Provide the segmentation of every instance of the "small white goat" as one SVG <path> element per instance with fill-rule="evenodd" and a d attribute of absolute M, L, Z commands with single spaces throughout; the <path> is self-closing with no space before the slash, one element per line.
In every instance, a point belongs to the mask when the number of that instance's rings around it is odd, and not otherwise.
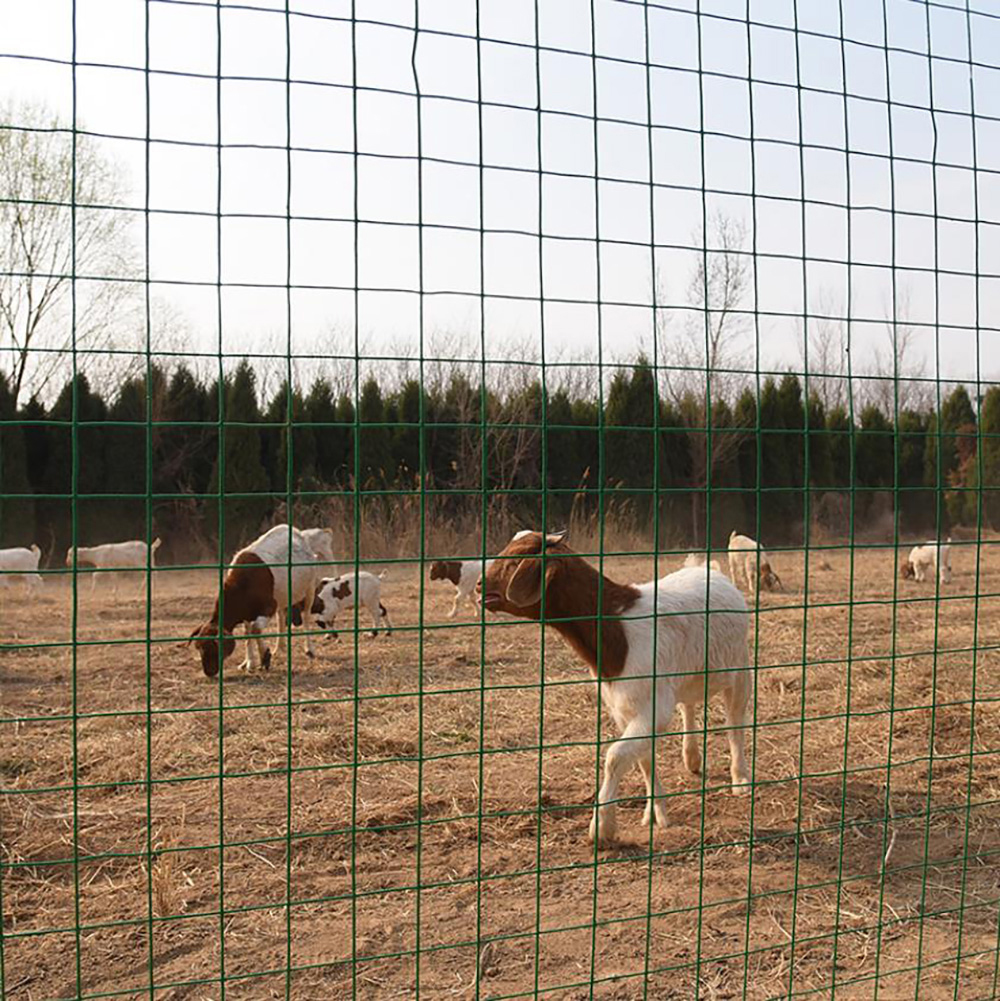
<path fill-rule="evenodd" d="M 19 580 L 25 584 L 30 593 L 43 584 L 43 578 L 38 572 L 40 549 L 35 543 L 29 548 L 18 547 L 12 548 L 0 549 L 0 583 L 0 587 L 6 588 L 11 580 Z"/>
<path fill-rule="evenodd" d="M 430 581 L 449 580 L 456 588 L 453 605 L 448 617 L 455 618 L 461 600 L 467 600 L 473 607 L 478 618 L 479 612 L 479 601 L 476 588 L 483 571 L 490 566 L 491 561 L 477 559 L 462 561 L 435 561 L 430 567 Z"/>
<path fill-rule="evenodd" d="M 145 541 L 139 540 L 105 544 L 92 547 L 75 547 L 77 569 L 91 569 L 135 572 L 144 570 L 148 564 L 155 565 L 155 553 L 161 544 L 160 538 L 156 538 L 149 547 Z M 74 564 L 74 548 L 70 547 L 67 552 L 65 565 L 71 568 Z M 116 571 L 107 575 L 112 578 L 113 592 L 117 595 L 119 575 Z M 91 593 L 95 592 L 97 579 L 102 574 L 94 573 L 92 577 Z"/>
<path fill-rule="evenodd" d="M 680 704 L 684 720 L 683 762 L 695 774 L 701 769 L 701 716 L 695 710 L 707 694 L 723 694 L 731 759 L 732 792 L 747 793 L 751 785 L 744 745 L 746 707 L 752 687 L 747 640 L 749 617 L 744 597 L 726 577 L 706 568 L 686 568 L 644 585 L 622 585 L 610 580 L 566 546 L 563 534 L 522 533 L 510 541 L 482 578 L 483 604 L 490 611 L 539 621 L 544 593 L 545 618 L 588 664 L 622 736 L 609 747 L 589 837 L 601 845 L 614 841 L 616 825 L 615 808 L 621 777 L 636 762 L 642 770 L 649 799 L 642 822 L 666 825 L 668 818 L 658 774 L 654 774 L 652 734 L 669 730 L 674 709 Z"/>
<path fill-rule="evenodd" d="M 684 568 L 699 567 L 706 565 L 706 558 L 704 553 L 692 552 L 686 555 L 683 565 Z M 713 559 L 707 563 L 710 569 L 718 573 L 722 573 L 721 565 L 718 560 Z"/>
<path fill-rule="evenodd" d="M 952 574 L 950 555 L 951 551 L 951 537 L 943 544 L 932 540 L 924 544 L 915 546 L 911 549 L 907 561 L 901 566 L 901 576 L 905 579 L 914 579 L 919 582 L 924 582 L 938 573 L 940 585 L 950 583 Z"/>
<path fill-rule="evenodd" d="M 748 589 L 751 595 L 755 594 L 759 586 L 763 586 L 766 590 L 773 590 L 776 586 L 784 588 L 780 579 L 771 566 L 768 555 L 757 541 L 733 531 L 729 540 L 729 557 L 730 578 L 739 587 L 741 574 L 745 577 Z"/>
<path fill-rule="evenodd" d="M 323 563 L 331 563 L 335 561 L 333 546 L 334 539 L 333 530 L 329 528 L 310 528 L 301 530 L 301 534 L 319 561 Z"/>
<path fill-rule="evenodd" d="M 392 627 L 390 617 L 380 598 L 381 584 L 386 575 L 384 570 L 377 576 L 366 571 L 358 571 L 356 575 L 352 573 L 321 580 L 318 585 L 311 610 L 320 629 L 328 629 L 332 636 L 336 637 L 335 620 L 340 611 L 354 606 L 356 597 L 359 605 L 367 609 L 372 619 L 371 637 L 377 636 L 380 622 L 388 632 Z"/>

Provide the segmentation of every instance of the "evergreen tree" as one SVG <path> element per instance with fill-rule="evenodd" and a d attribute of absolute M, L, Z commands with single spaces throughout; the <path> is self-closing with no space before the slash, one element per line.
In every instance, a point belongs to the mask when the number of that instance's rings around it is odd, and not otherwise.
<path fill-rule="evenodd" d="M 123 539 L 141 539 L 146 537 L 146 437 L 146 389 L 144 377 L 130 378 L 120 386 L 118 394 L 109 411 L 109 420 L 120 425 L 110 424 L 104 431 L 104 439 L 107 475 L 105 488 L 108 493 L 119 495 L 107 502 Z"/>
<path fill-rule="evenodd" d="M 897 470 L 899 526 L 900 533 L 907 534 L 928 529 L 934 522 L 934 501 L 933 492 L 927 490 L 924 481 L 924 461 L 928 424 L 927 416 L 907 408 L 898 414 Z"/>
<path fill-rule="evenodd" d="M 306 419 L 311 428 L 315 454 L 315 473 L 318 483 L 327 487 L 343 484 L 346 471 L 344 464 L 344 436 L 350 433 L 338 425 L 337 405 L 330 382 L 321 377 L 311 387 L 304 404 Z"/>
<path fill-rule="evenodd" d="M 104 438 L 106 429 L 102 424 L 108 413 L 103 400 L 91 391 L 86 375 L 79 373 L 66 383 L 52 407 L 48 459 L 42 485 L 43 493 L 58 495 L 40 501 L 36 509 L 42 521 L 47 524 L 55 539 L 57 554 L 71 543 L 73 522 L 75 517 L 78 544 L 85 545 L 119 540 L 114 519 L 108 516 L 106 499 L 82 495 L 104 494 L 106 481 Z M 75 493 L 73 479 L 74 464 L 77 470 Z"/>
<path fill-rule="evenodd" d="M 852 457 L 854 446 L 854 436 L 851 432 L 852 428 L 850 417 L 846 409 L 841 406 L 835 406 L 827 416 L 827 427 L 830 459 L 831 479 L 830 484 L 831 488 L 840 491 L 849 491 L 852 486 Z"/>
<path fill-rule="evenodd" d="M 223 442 L 224 477 L 218 461 L 213 468 L 208 488 L 210 494 L 222 496 L 222 513 L 226 551 L 231 551 L 258 532 L 273 503 L 268 475 L 262 462 L 260 422 L 255 373 L 247 361 L 242 360 L 228 382 L 225 395 Z M 218 525 L 219 511 L 217 501 L 211 500 L 208 505 L 211 525 Z"/>
<path fill-rule="evenodd" d="M 808 409 L 808 434 L 810 481 L 813 488 L 819 490 L 829 489 L 833 484 L 832 457 L 830 447 L 830 436 L 826 433 L 827 419 L 823 402 L 816 393 L 810 395 Z"/>
<path fill-rule="evenodd" d="M 737 460 L 741 493 L 739 529 L 742 533 L 755 537 L 757 529 L 758 493 L 758 456 L 759 444 L 756 431 L 757 419 L 757 403 L 753 390 L 746 388 L 741 393 L 734 412 L 734 423 L 745 431 L 737 452 Z"/>
<path fill-rule="evenodd" d="M 864 406 L 860 416 L 860 425 L 856 440 L 856 476 L 857 486 L 865 490 L 856 494 L 855 501 L 856 516 L 863 517 L 874 507 L 877 492 L 891 489 L 893 484 L 894 452 L 894 437 L 892 424 L 875 403 Z"/>
<path fill-rule="evenodd" d="M 392 465 L 391 430 L 385 426 L 387 422 L 386 408 L 378 382 L 370 376 L 363 384 L 359 401 L 360 443 L 360 462 L 362 482 L 366 487 L 380 488 L 395 481 L 395 470 Z"/>
<path fill-rule="evenodd" d="M 974 523 L 976 515 L 975 495 L 967 489 L 972 481 L 976 463 L 977 423 L 974 407 L 965 386 L 959 384 L 941 404 L 941 443 L 944 475 L 947 485 L 952 488 L 945 495 L 945 506 L 949 525 Z"/>
<path fill-rule="evenodd" d="M 632 370 L 619 369 L 612 379 L 605 405 L 605 482 L 636 492 L 632 496 L 632 504 L 641 520 L 645 520 L 650 509 L 650 491 L 654 485 L 654 418 L 656 403 L 655 381 L 647 360 L 641 356 Z"/>
<path fill-rule="evenodd" d="M 393 437 L 394 464 L 408 477 L 408 482 L 413 482 L 420 472 L 421 406 L 421 390 L 419 382 L 414 379 L 408 379 L 404 384 L 400 392 L 398 405 L 399 425 L 395 430 Z"/>
<path fill-rule="evenodd" d="M 762 387 L 760 400 L 759 417 L 761 432 L 759 445 L 760 455 L 760 513 L 761 535 L 767 538 L 784 535 L 788 525 L 788 495 L 783 491 L 792 484 L 789 475 L 788 449 L 778 387 L 773 378 L 768 376 Z"/>
<path fill-rule="evenodd" d="M 341 477 L 343 487 L 361 485 L 356 483 L 355 455 L 356 439 L 356 414 L 353 401 L 349 395 L 345 393 L 338 398 L 336 416 L 336 427 L 330 430 L 331 440 L 330 455 L 336 463 L 336 468 L 342 470 Z"/>
<path fill-rule="evenodd" d="M 35 509 L 28 469 L 28 454 L 24 431 L 17 419 L 15 400 L 6 376 L 0 373 L 0 458 L 0 546 L 30 546 L 35 541 Z"/>
<path fill-rule="evenodd" d="M 787 518 L 786 527 L 805 522 L 805 490 L 808 485 L 805 481 L 805 470 L 806 416 L 803 402 L 801 384 L 797 376 L 788 372 L 782 378 L 778 390 L 780 424 L 783 429 L 785 459 L 787 466 L 785 473 L 786 482 L 791 489 L 775 496 L 782 517 Z"/>
<path fill-rule="evenodd" d="M 981 406 L 980 415 L 981 449 L 983 505 L 984 518 L 987 524 L 995 530 L 1000 530 L 1000 386 L 991 386 L 984 395 Z"/>

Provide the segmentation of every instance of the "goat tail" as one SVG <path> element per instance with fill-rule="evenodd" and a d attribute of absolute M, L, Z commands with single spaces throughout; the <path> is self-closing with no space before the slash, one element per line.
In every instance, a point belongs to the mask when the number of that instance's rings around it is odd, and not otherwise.
<path fill-rule="evenodd" d="M 40 556 L 41 551 L 38 545 L 33 542 L 29 549 L 36 557 Z"/>
<path fill-rule="evenodd" d="M 152 543 L 150 548 L 151 552 L 155 552 L 162 544 L 162 540 L 157 536 Z"/>
<path fill-rule="evenodd" d="M 382 580 L 386 579 L 388 571 L 384 569 L 378 574 L 378 580 Z"/>

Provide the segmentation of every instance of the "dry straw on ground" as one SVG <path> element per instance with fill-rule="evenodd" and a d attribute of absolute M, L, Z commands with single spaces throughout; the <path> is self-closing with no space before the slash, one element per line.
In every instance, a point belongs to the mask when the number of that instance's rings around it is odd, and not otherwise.
<path fill-rule="evenodd" d="M 596 779 L 596 735 L 612 732 L 580 665 L 550 632 L 541 669 L 537 625 L 446 621 L 451 589 L 425 582 L 424 633 L 419 632 L 420 568 L 394 564 L 382 595 L 401 631 L 375 640 L 319 641 L 315 663 L 295 643 L 291 673 L 280 658 L 270 672 L 247 677 L 228 670 L 222 690 L 203 678 L 191 652 L 178 646 L 212 601 L 214 573 L 162 571 L 155 577 L 149 648 L 144 603 L 81 590 L 77 651 L 71 651 L 68 584 L 55 581 L 33 602 L 7 592 L 0 617 L 0 813 L 6 994 L 15 1000 L 75 996 L 76 895 L 83 991 L 148 997 L 150 951 L 158 998 L 219 998 L 220 943 L 224 942 L 227 998 L 283 997 L 288 960 L 294 998 L 413 997 L 418 945 L 420 996 L 492 997 L 539 991 L 558 997 L 594 998 L 771 998 L 815 991 L 855 999 L 906 997 L 991 996 L 996 983 L 1000 770 L 997 655 L 1000 552 L 984 546 L 977 602 L 974 546 L 954 552 L 955 579 L 936 603 L 932 587 L 897 581 L 892 550 L 856 550 L 830 550 L 810 554 L 807 578 L 801 552 L 774 555 L 788 592 L 762 596 L 756 636 L 755 796 L 741 801 L 725 793 L 727 759 L 719 712 L 710 710 L 705 784 L 682 771 L 679 736 L 659 741 L 658 769 L 669 793 L 670 827 L 647 834 L 638 799 L 623 804 L 620 847 L 596 858 L 584 838 Z M 649 579 L 652 559 L 608 557 L 605 569 L 618 579 Z M 628 778 L 626 796 L 642 790 L 638 773 Z M 662 556 L 661 571 L 681 563 Z"/>

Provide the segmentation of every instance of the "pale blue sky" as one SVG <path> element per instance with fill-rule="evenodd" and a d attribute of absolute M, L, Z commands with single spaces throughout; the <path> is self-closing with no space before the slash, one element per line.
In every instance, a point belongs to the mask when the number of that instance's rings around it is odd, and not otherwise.
<path fill-rule="evenodd" d="M 844 310 L 850 258 L 856 366 L 864 368 L 892 299 L 893 195 L 897 281 L 926 358 L 934 358 L 934 321 L 942 323 L 941 376 L 974 378 L 977 287 L 982 327 L 1000 327 L 1000 23 L 993 2 L 940 3 L 930 8 L 931 56 L 928 60 L 926 6 L 917 0 L 885 0 L 867 0 L 843 0 L 844 46 L 836 2 L 799 2 L 797 14 L 790 0 L 734 1 L 680 0 L 650 5 L 602 0 L 589 1 L 545 0 L 536 4 L 490 0 L 479 5 L 480 45 L 476 44 L 476 4 L 451 0 L 357 3 L 353 47 L 350 3 L 295 0 L 287 23 L 282 4 L 265 0 L 222 7 L 220 45 L 215 5 L 175 0 L 77 0 L 77 108 L 80 127 L 106 135 L 101 144 L 129 175 L 132 207 L 145 207 L 146 17 L 149 25 L 150 269 L 157 295 L 181 312 L 199 351 L 218 345 L 216 272 L 221 259 L 224 352 L 285 343 L 289 235 L 293 309 L 292 345 L 299 351 L 350 351 L 354 341 L 354 55 L 357 75 L 357 228 L 360 336 L 372 351 L 420 343 L 420 238 L 414 224 L 423 214 L 423 332 L 429 345 L 445 330 L 479 351 L 479 292 L 485 292 L 487 353 L 501 354 L 506 342 L 538 343 L 543 311 L 547 354 L 569 360 L 597 354 L 598 260 L 604 357 L 622 357 L 651 342 L 652 241 L 665 304 L 685 304 L 702 214 L 721 212 L 743 221 L 757 253 L 756 302 L 763 313 L 758 327 L 764 365 L 800 368 L 801 311 Z M 0 95 L 43 100 L 69 119 L 72 106 L 72 6 L 70 0 L 34 0 L 0 12 Z M 984 378 L 1000 375 L 1000 342 L 992 329 L 979 337 Z M 418 109 L 412 69 L 415 11 L 420 14 L 417 56 L 422 176 L 417 161 Z M 135 240 L 143 245 L 143 215 L 136 214 Z M 223 142 L 220 201 L 216 143 Z M 216 241 L 218 208 L 223 214 L 221 255 Z M 969 79 L 976 101 L 974 152 Z M 672 330 L 685 322 L 680 312 L 666 319 Z M 930 164 L 937 125 L 937 170 Z"/>

